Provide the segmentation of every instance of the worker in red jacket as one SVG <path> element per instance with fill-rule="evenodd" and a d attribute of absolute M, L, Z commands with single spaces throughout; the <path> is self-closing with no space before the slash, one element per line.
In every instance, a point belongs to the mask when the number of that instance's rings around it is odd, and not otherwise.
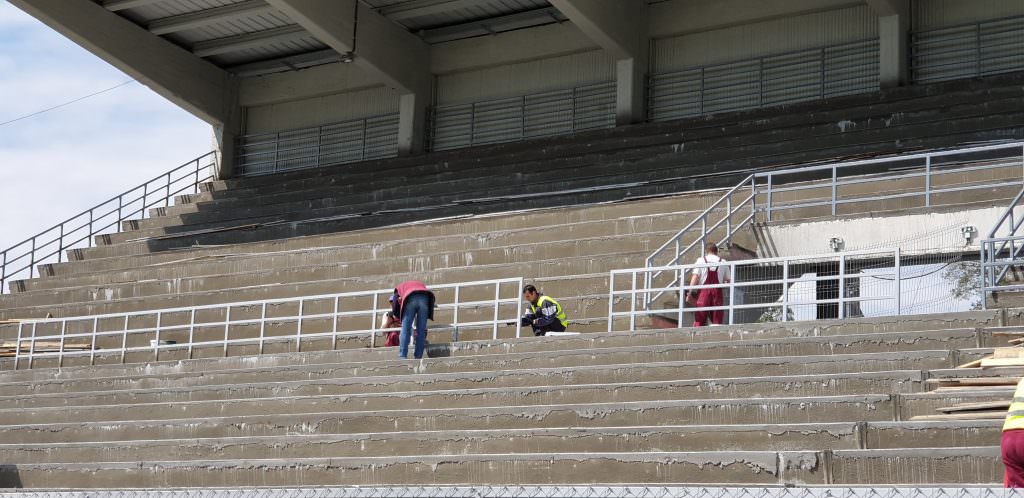
<path fill-rule="evenodd" d="M 422 281 L 407 281 L 399 284 L 395 289 L 392 303 L 394 316 L 401 320 L 401 333 L 399 345 L 399 358 L 407 359 L 409 342 L 414 324 L 416 331 L 414 358 L 418 359 L 422 358 L 424 352 L 427 330 L 427 319 L 434 320 L 433 314 L 436 298 Z"/>

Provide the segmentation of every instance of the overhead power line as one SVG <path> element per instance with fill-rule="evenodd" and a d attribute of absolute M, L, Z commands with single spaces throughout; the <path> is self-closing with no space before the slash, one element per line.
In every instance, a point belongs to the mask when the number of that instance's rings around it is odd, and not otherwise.
<path fill-rule="evenodd" d="M 119 84 L 66 102 L 47 108 L 25 115 L 6 121 L 0 122 L 0 126 L 11 124 L 23 120 L 73 104 L 111 91 L 127 85 L 134 82 L 136 80 L 129 80 Z"/>

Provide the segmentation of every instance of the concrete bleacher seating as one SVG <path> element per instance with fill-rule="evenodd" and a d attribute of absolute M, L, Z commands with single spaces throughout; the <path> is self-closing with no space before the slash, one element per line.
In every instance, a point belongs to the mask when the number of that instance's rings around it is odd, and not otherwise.
<path fill-rule="evenodd" d="M 1024 325 L 1015 311 L 606 334 L 608 271 L 642 264 L 642 259 L 721 195 L 708 187 L 730 186 L 755 168 L 1024 135 L 1021 75 L 903 89 L 812 104 L 581 134 L 577 136 L 211 183 L 146 220 L 127 222 L 122 232 L 99 237 L 96 247 L 71 251 L 68 262 L 40 266 L 41 277 L 17 282 L 0 299 L 0 319 L 84 316 L 387 288 L 410 277 L 434 284 L 522 276 L 562 302 L 579 336 L 509 340 L 509 327 L 498 342 L 467 332 L 457 344 L 433 335 L 429 360 L 397 361 L 393 348 L 368 349 L 368 341 L 345 341 L 341 350 L 134 364 L 85 366 L 38 361 L 31 370 L 0 371 L 0 485 L 35 487 L 289 486 L 331 484 L 406 484 L 713 483 L 796 485 L 824 484 L 993 483 L 1000 481 L 999 421 L 909 422 L 910 418 L 959 401 L 1003 400 L 1010 394 L 1002 388 L 955 395 L 930 393 L 928 379 L 977 374 L 952 367 L 981 356 L 998 343 L 993 329 Z M 960 201 L 1000 205 L 1015 192 L 977 192 Z M 17 325 L 0 324 L 0 339 L 16 338 Z"/>
<path fill-rule="evenodd" d="M 392 349 L 300 353 L 143 364 L 8 371 L 0 374 L 1 485 L 82 487 L 277 486 L 340 484 L 438 484 L 677 483 L 792 484 L 996 483 L 1001 479 L 998 445 L 1000 420 L 910 422 L 909 418 L 955 402 L 1000 400 L 1010 394 L 1004 387 L 957 395 L 929 393 L 925 380 L 980 374 L 951 367 L 989 352 L 1000 324 L 1022 321 L 1017 312 L 975 312 L 958 314 L 746 327 L 587 334 L 571 337 L 471 342 L 432 346 L 432 358 L 419 362 L 394 360 Z"/>

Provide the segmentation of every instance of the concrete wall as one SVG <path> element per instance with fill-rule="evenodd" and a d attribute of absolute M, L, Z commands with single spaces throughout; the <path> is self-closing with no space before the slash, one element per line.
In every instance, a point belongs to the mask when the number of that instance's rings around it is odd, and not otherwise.
<path fill-rule="evenodd" d="M 832 10 L 776 18 L 708 30 L 704 30 L 658 39 L 653 42 L 652 63 L 652 72 L 662 72 L 745 59 L 827 45 L 878 37 L 878 18 L 866 4 Z M 680 21 L 680 27 L 687 25 Z"/>
<path fill-rule="evenodd" d="M 245 133 L 257 133 L 302 128 L 359 118 L 398 113 L 399 96 L 396 90 L 382 86 L 362 89 L 290 101 L 247 107 Z"/>
<path fill-rule="evenodd" d="M 761 242 L 758 252 L 762 257 L 791 256 L 831 252 L 828 240 L 834 236 L 845 240 L 845 250 L 850 251 L 897 247 L 909 253 L 979 252 L 978 240 L 985 237 L 1006 207 L 990 207 L 946 212 L 936 212 L 898 216 L 860 216 L 819 221 L 773 224 L 760 230 L 768 242 Z M 974 226 L 977 230 L 976 236 L 968 245 L 959 231 L 962 226 Z"/>
<path fill-rule="evenodd" d="M 913 29 L 926 29 L 959 24 L 996 18 L 1024 15 L 1024 1 L 1018 0 L 913 0 Z"/>

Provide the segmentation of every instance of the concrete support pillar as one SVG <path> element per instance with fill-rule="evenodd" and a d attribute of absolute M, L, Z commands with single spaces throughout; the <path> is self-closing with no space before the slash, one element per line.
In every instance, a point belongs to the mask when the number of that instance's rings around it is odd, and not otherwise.
<path fill-rule="evenodd" d="M 414 155 L 424 151 L 427 109 L 430 103 L 429 92 L 423 90 L 422 92 L 405 94 L 401 96 L 399 106 L 400 112 L 398 138 L 398 152 L 400 156 Z"/>
<path fill-rule="evenodd" d="M 869 0 L 869 3 L 879 16 L 879 81 L 882 88 L 896 87 L 910 83 L 910 73 L 909 69 L 910 55 L 909 37 L 910 27 L 909 0 Z"/>
<path fill-rule="evenodd" d="M 647 62 L 638 58 L 617 60 L 616 67 L 616 125 L 625 125 L 643 122 L 646 118 L 646 75 Z"/>

